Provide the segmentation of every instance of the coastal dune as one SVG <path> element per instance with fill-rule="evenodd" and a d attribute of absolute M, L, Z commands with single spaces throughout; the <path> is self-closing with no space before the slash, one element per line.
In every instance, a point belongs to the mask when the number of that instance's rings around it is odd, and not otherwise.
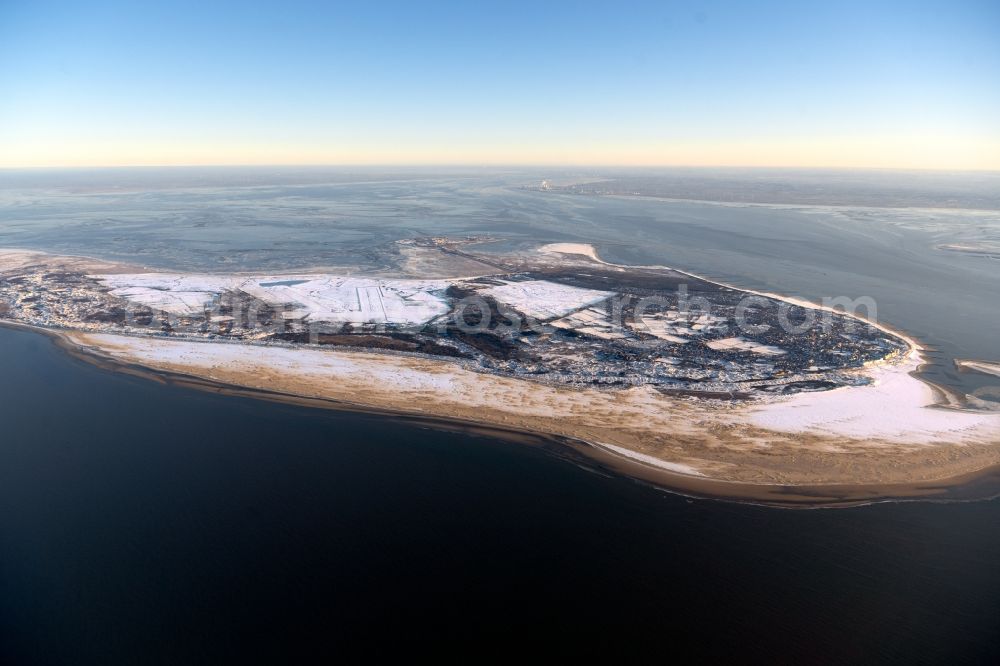
<path fill-rule="evenodd" d="M 882 367 L 872 385 L 744 403 L 665 395 L 647 386 L 620 390 L 558 387 L 534 381 L 475 372 L 450 362 L 418 357 L 351 351 L 176 340 L 64 331 L 61 335 L 76 347 L 121 364 L 134 364 L 157 371 L 211 380 L 220 384 L 397 413 L 427 416 L 577 440 L 674 475 L 689 475 L 729 482 L 788 486 L 830 484 L 896 484 L 951 478 L 1000 464 L 1000 415 L 933 408 L 933 390 L 911 375 L 912 363 Z"/>
<path fill-rule="evenodd" d="M 873 364 L 865 371 L 872 383 L 862 386 L 850 386 L 817 393 L 800 393 L 775 402 L 770 402 L 750 410 L 750 421 L 763 428 L 793 432 L 810 432 L 832 436 L 844 436 L 870 440 L 922 445 L 971 443 L 1000 440 L 998 415 L 980 411 L 966 411 L 937 405 L 937 392 L 931 386 L 914 376 L 921 362 L 919 351 L 913 349 L 904 362 L 896 364 Z"/>

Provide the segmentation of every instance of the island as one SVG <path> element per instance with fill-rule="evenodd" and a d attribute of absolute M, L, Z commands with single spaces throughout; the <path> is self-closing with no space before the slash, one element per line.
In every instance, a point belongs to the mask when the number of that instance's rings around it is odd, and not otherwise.
<path fill-rule="evenodd" d="M 499 253 L 475 250 L 485 239 L 420 238 L 396 243 L 391 271 L 362 275 L 343 267 L 269 275 L 162 272 L 130 265 L 21 250 L 0 250 L 0 322 L 49 332 L 66 347 L 95 362 L 205 387 L 335 408 L 370 409 L 454 427 L 483 428 L 548 445 L 592 470 L 621 473 L 674 491 L 792 505 L 854 503 L 888 498 L 962 496 L 958 489 L 1000 465 L 1000 412 L 972 408 L 961 398 L 918 378 L 923 348 L 908 336 L 834 304 L 817 304 L 737 288 L 667 267 L 613 265 L 602 260 L 591 246 L 563 242 Z"/>

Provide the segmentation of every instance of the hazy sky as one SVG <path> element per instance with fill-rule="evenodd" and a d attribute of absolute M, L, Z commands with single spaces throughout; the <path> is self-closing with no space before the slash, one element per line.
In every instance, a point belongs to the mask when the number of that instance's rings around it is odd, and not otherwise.
<path fill-rule="evenodd" d="M 0 0 L 0 166 L 65 165 L 292 163 L 633 164 L 839 166 L 1000 169 L 1000 2 L 851 2 L 842 0 L 783 2 L 445 2 L 158 2 L 47 2 L 43 0 Z"/>

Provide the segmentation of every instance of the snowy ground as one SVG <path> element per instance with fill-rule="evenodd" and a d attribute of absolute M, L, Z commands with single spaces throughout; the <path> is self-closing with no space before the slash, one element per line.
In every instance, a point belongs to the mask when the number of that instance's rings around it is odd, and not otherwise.
<path fill-rule="evenodd" d="M 710 341 L 705 343 L 708 347 L 714 350 L 741 351 L 748 351 L 756 354 L 773 356 L 787 353 L 779 347 L 764 344 L 738 337 L 728 338 Z"/>
<path fill-rule="evenodd" d="M 236 287 L 239 280 L 224 276 L 163 273 L 144 273 L 142 274 L 120 274 L 91 276 L 112 287 L 111 294 L 138 304 L 180 316 L 202 314 L 218 294 Z"/>
<path fill-rule="evenodd" d="M 788 432 L 813 432 L 819 434 L 878 439 L 907 444 L 929 444 L 947 442 L 982 441 L 984 432 L 995 438 L 1000 427 L 1000 415 L 934 407 L 936 395 L 929 385 L 911 375 L 920 364 L 920 354 L 914 350 L 904 363 L 873 365 L 865 371 L 873 380 L 870 385 L 845 387 L 827 391 L 801 393 L 752 409 L 748 417 L 752 423 L 765 428 Z"/>
<path fill-rule="evenodd" d="M 726 319 L 706 314 L 702 314 L 696 318 L 689 320 L 688 316 L 675 310 L 642 316 L 635 322 L 625 324 L 630 328 L 646 333 L 671 342 L 682 344 L 689 342 L 692 337 L 696 337 L 721 329 L 729 324 Z"/>
<path fill-rule="evenodd" d="M 386 323 L 406 325 L 420 325 L 448 312 L 450 308 L 443 293 L 451 283 L 445 281 L 423 280 L 398 280 L 322 275 L 312 275 L 293 280 L 288 277 L 268 278 L 255 278 L 240 285 L 242 291 L 275 306 L 293 303 L 305 310 L 307 320 L 340 323 Z"/>
<path fill-rule="evenodd" d="M 111 293 L 135 303 L 179 315 L 201 315 L 217 296 L 227 291 L 240 291 L 278 308 L 289 307 L 295 317 L 315 321 L 338 323 L 387 323 L 418 326 L 450 311 L 443 293 L 451 283 L 440 280 L 400 280 L 322 275 L 233 277 L 227 276 L 150 273 L 93 276 L 113 288 Z"/>
<path fill-rule="evenodd" d="M 575 311 L 600 302 L 614 296 L 613 292 L 584 289 L 541 280 L 531 280 L 518 282 L 509 282 L 503 285 L 491 287 L 480 292 L 537 320 L 544 321 L 564 316 Z"/>
<path fill-rule="evenodd" d="M 271 305 L 291 312 L 294 317 L 316 322 L 347 323 L 384 323 L 419 326 L 449 312 L 451 307 L 444 293 L 454 281 L 349 277 L 322 274 L 271 276 L 232 276 L 143 273 L 92 276 L 112 288 L 111 293 L 135 303 L 178 315 L 201 315 L 222 292 L 240 291 Z M 579 288 L 540 280 L 507 283 L 480 291 L 529 316 L 543 321 L 563 316 L 611 297 L 614 293 Z"/>
<path fill-rule="evenodd" d="M 169 365 L 203 369 L 209 378 L 215 378 L 212 369 L 242 367 L 258 369 L 260 373 L 275 371 L 315 381 L 321 378 L 361 376 L 374 383 L 411 391 L 450 391 L 454 377 L 444 373 L 422 373 L 395 366 L 389 361 L 371 362 L 369 356 L 362 354 L 347 354 L 312 349 L 254 346 L 236 343 L 218 343 L 166 340 L 151 338 L 128 337 L 106 334 L 93 334 L 86 337 L 89 343 L 125 350 L 137 361 L 155 366 Z"/>
<path fill-rule="evenodd" d="M 567 329 L 604 339 L 619 339 L 624 337 L 622 333 L 614 328 L 606 309 L 597 306 L 587 308 L 551 322 L 552 327 Z"/>

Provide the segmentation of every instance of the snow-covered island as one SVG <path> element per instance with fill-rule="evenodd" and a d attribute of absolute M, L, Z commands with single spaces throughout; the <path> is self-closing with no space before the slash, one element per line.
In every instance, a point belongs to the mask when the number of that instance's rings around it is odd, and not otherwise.
<path fill-rule="evenodd" d="M 954 477 L 1000 463 L 1000 414 L 942 408 L 940 392 L 912 375 L 920 363 L 920 346 L 900 335 L 852 316 L 718 284 L 668 268 L 614 266 L 602 262 L 590 246 L 555 244 L 520 254 L 480 256 L 448 238 L 404 243 L 397 272 L 381 276 L 311 271 L 276 275 L 170 274 L 87 259 L 11 250 L 0 253 L 0 319 L 47 330 L 104 359 L 234 386 L 559 437 L 579 444 L 594 457 L 626 462 L 630 472 L 670 485 L 712 480 L 761 487 L 837 484 L 902 484 Z M 427 265 L 436 267 L 433 275 L 412 274 Z"/>

